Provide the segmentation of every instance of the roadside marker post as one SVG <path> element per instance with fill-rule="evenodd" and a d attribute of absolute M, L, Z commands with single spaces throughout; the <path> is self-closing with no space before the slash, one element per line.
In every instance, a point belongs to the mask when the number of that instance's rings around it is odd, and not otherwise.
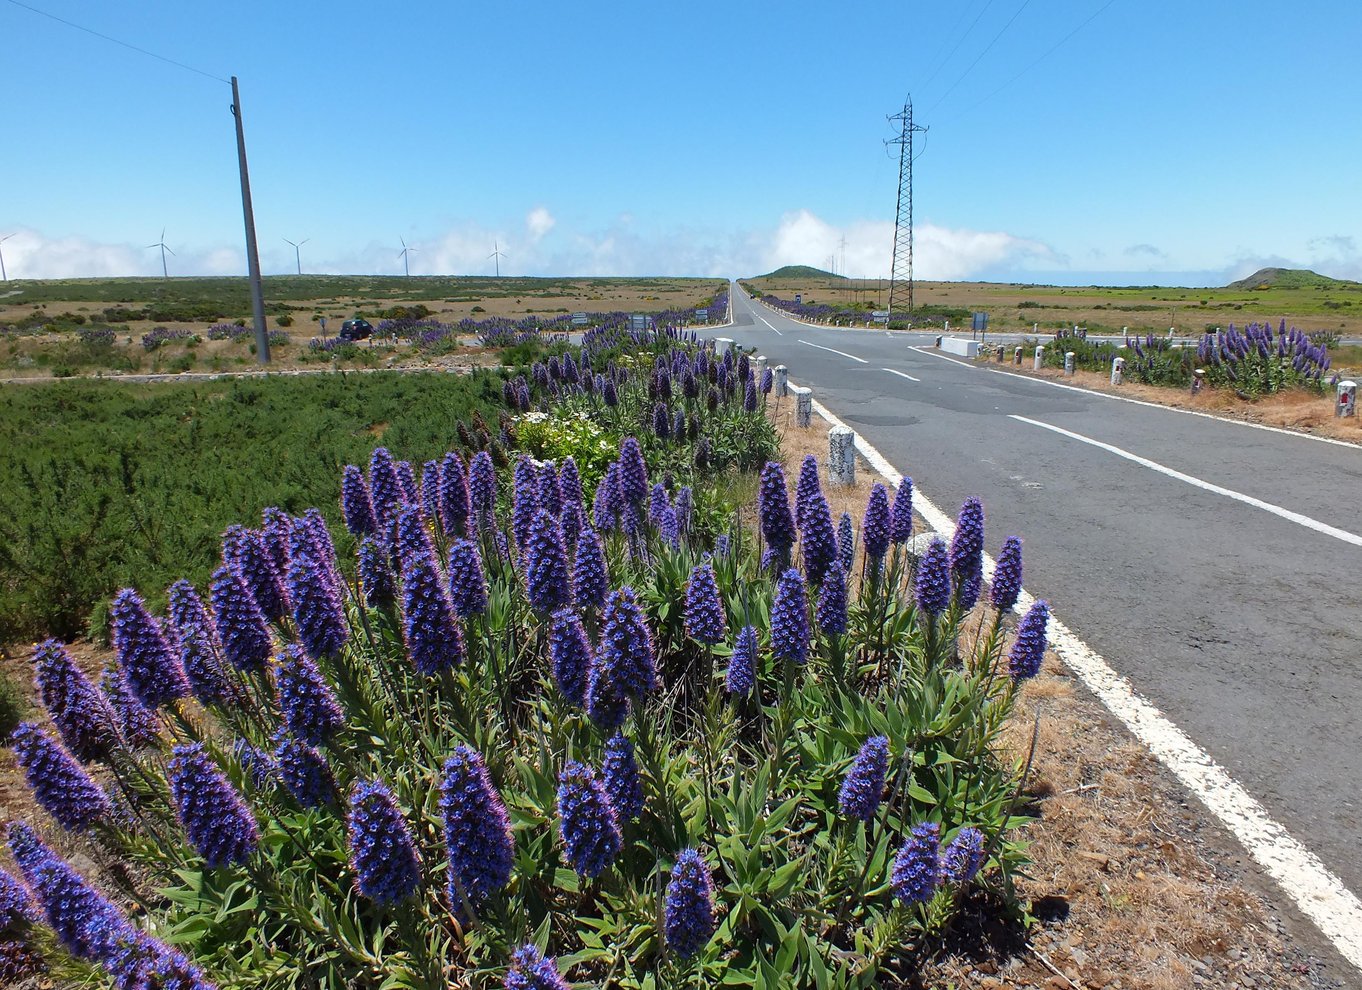
<path fill-rule="evenodd" d="M 774 372 L 774 388 L 778 397 L 782 397 L 788 395 L 788 368 L 784 365 L 776 365 Z"/>
<path fill-rule="evenodd" d="M 1195 396 L 1200 393 L 1204 385 L 1207 373 L 1206 369 L 1195 369 L 1194 376 L 1191 385 L 1191 394 Z"/>
<path fill-rule="evenodd" d="M 1066 376 L 1071 377 L 1075 374 L 1075 364 L 1076 352 L 1068 351 L 1065 355 L 1065 361 L 1064 368 Z"/>
<path fill-rule="evenodd" d="M 935 339 L 935 345 L 938 349 L 942 347 L 943 335 L 937 335 Z"/>
<path fill-rule="evenodd" d="M 768 358 L 764 355 L 758 355 L 755 361 L 755 376 L 759 382 L 767 368 L 768 364 Z"/>
<path fill-rule="evenodd" d="M 831 484 L 838 486 L 850 487 L 855 485 L 855 433 L 847 426 L 834 426 L 829 429 L 829 473 Z"/>
<path fill-rule="evenodd" d="M 1356 415 L 1356 394 L 1357 386 L 1355 382 L 1351 380 L 1339 381 L 1337 388 L 1337 400 L 1335 412 L 1337 418 L 1349 418 Z"/>
<path fill-rule="evenodd" d="M 998 363 L 1003 363 L 1005 359 L 1005 354 L 1006 348 L 1002 345 L 997 345 L 996 350 L 996 359 Z"/>
<path fill-rule="evenodd" d="M 1043 363 L 1045 349 L 1043 345 L 1039 345 L 1035 348 L 1033 370 L 1037 371 L 1041 370 Z"/>
<path fill-rule="evenodd" d="M 1125 361 L 1124 357 L 1117 357 L 1113 359 L 1110 381 L 1112 385 L 1118 385 L 1122 384 Z"/>
<path fill-rule="evenodd" d="M 716 355 L 721 358 L 730 352 L 734 343 L 733 339 L 724 337 L 719 337 L 715 339 L 716 349 Z"/>
<path fill-rule="evenodd" d="M 792 386 L 790 390 L 794 392 L 796 399 L 796 426 L 806 428 L 811 425 L 812 402 L 812 389 L 807 386 Z"/>
<path fill-rule="evenodd" d="M 1020 367 L 1022 364 L 1022 356 L 1023 348 L 1020 346 L 1016 346 L 1014 350 L 1013 361 L 1014 366 Z"/>

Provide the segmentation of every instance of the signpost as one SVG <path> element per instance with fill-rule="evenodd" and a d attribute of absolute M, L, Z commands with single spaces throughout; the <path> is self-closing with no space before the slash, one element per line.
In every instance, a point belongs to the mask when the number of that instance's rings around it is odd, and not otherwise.
<path fill-rule="evenodd" d="M 572 313 L 571 322 L 573 326 L 586 326 L 588 322 L 588 318 L 585 312 Z"/>
<path fill-rule="evenodd" d="M 630 322 L 631 330 L 638 331 L 645 331 L 649 329 L 651 321 L 647 314 L 633 314 L 630 318 Z"/>
<path fill-rule="evenodd" d="M 708 308 L 699 308 L 695 310 L 696 320 L 700 322 L 708 322 Z"/>
<path fill-rule="evenodd" d="M 886 310 L 874 310 L 871 315 L 873 322 L 887 324 L 889 321 L 890 313 Z"/>
<path fill-rule="evenodd" d="M 972 334 L 986 335 L 988 320 L 988 314 L 985 312 L 974 312 L 972 315 L 973 320 L 972 329 Z"/>

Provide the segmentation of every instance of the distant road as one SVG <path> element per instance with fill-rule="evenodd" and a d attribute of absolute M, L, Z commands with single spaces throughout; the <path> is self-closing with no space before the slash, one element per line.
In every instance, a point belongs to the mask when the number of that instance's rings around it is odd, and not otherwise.
<path fill-rule="evenodd" d="M 951 513 L 969 495 L 984 499 L 990 553 L 1011 533 L 1025 538 L 1026 587 L 1051 603 L 1064 622 L 1212 756 L 1355 893 L 1362 892 L 1362 691 L 1362 448 L 1125 402 L 945 358 L 931 346 L 934 336 L 809 327 L 754 302 L 734 285 L 734 326 L 724 332 L 790 369 L 790 374 Z"/>

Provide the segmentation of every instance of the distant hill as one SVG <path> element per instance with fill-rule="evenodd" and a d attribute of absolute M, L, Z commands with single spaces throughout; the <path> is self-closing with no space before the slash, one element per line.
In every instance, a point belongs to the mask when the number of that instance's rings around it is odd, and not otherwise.
<path fill-rule="evenodd" d="M 826 278 L 833 279 L 845 279 L 846 277 L 810 266 L 802 265 L 786 265 L 764 276 L 758 276 L 763 278 L 790 279 Z"/>
<path fill-rule="evenodd" d="M 1287 288 L 1362 288 L 1362 283 L 1348 280 L 1341 280 L 1322 275 L 1310 270 L 1298 269 L 1264 268 L 1245 278 L 1228 284 L 1230 289 Z"/>

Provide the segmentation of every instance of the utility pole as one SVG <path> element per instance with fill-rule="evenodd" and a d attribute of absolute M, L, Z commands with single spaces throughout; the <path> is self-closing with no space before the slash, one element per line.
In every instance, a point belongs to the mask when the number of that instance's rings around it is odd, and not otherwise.
<path fill-rule="evenodd" d="M 4 266 L 3 253 L 2 249 L 0 249 L 0 281 L 8 282 L 7 273 Z M 0 246 L 1 244 L 16 235 L 12 233 L 0 238 Z"/>
<path fill-rule="evenodd" d="M 270 352 L 265 316 L 262 285 L 249 180 L 237 76 L 231 76 L 232 100 L 231 111 L 234 117 L 238 152 L 250 287 L 254 317 L 257 357 L 259 364 L 269 364 Z"/>
<path fill-rule="evenodd" d="M 903 288 L 899 283 L 906 283 L 907 309 L 910 314 L 914 309 L 912 169 L 913 165 L 913 134 L 929 130 L 914 123 L 912 101 L 909 95 L 901 112 L 887 119 L 901 124 L 900 136 L 887 142 L 885 146 L 898 145 L 900 149 L 900 173 L 894 242 L 891 269 L 888 309 L 892 317 L 896 301 L 902 304 Z"/>

